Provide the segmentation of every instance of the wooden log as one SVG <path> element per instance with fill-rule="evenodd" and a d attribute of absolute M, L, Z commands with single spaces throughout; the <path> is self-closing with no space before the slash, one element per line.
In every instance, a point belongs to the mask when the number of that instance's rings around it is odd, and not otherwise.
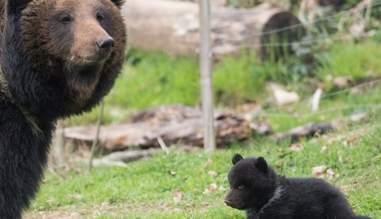
<path fill-rule="evenodd" d="M 171 107 L 162 107 L 141 113 L 132 119 L 132 121 L 126 124 L 114 125 L 106 127 L 102 127 L 102 131 L 100 134 L 100 145 L 107 150 L 114 151 L 137 148 L 145 148 L 160 147 L 159 140 L 169 145 L 177 144 L 197 146 L 201 147 L 203 144 L 203 123 L 201 111 L 185 107 L 177 106 Z M 218 146 L 223 147 L 237 141 L 241 141 L 247 139 L 252 135 L 253 129 L 251 129 L 249 122 L 239 117 L 229 114 L 220 114 L 215 116 L 215 122 L 217 141 Z M 73 128 L 69 128 L 65 130 L 65 138 L 75 143 L 90 145 L 94 138 L 94 134 L 96 131 L 96 127 L 77 127 Z"/>
<path fill-rule="evenodd" d="M 248 48 L 255 49 L 261 58 L 267 58 L 271 55 L 283 54 L 286 52 L 292 52 L 292 48 L 291 43 L 300 40 L 304 33 L 304 29 L 296 16 L 289 12 L 273 6 L 269 4 L 262 4 L 252 9 L 236 9 L 224 7 L 217 7 L 213 8 L 211 21 L 213 50 L 214 55 L 217 59 L 225 55 L 238 53 L 243 48 Z M 128 0 L 123 12 L 128 24 L 129 43 L 133 47 L 151 51 L 162 51 L 174 56 L 183 55 L 191 55 L 196 56 L 199 52 L 199 11 L 196 3 L 186 2 L 159 0 Z"/>
<path fill-rule="evenodd" d="M 324 134 L 328 132 L 332 131 L 336 129 L 336 124 L 332 123 L 322 123 L 320 124 L 308 124 L 304 126 L 294 128 L 284 133 L 277 134 L 276 137 L 277 141 L 289 140 L 294 143 L 294 142 L 298 142 L 301 138 L 310 138 L 316 135 Z"/>

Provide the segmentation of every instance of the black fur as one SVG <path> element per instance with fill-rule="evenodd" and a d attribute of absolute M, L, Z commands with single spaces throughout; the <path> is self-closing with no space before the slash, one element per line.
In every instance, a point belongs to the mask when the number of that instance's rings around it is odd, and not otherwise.
<path fill-rule="evenodd" d="M 124 0 L 111 0 L 116 6 L 120 7 L 124 4 Z"/>
<path fill-rule="evenodd" d="M 7 9 L 10 15 L 11 14 L 17 14 L 21 12 L 27 5 L 28 3 L 32 1 L 33 0 L 10 0 L 12 1 L 7 1 Z"/>
<path fill-rule="evenodd" d="M 80 105 L 75 101 L 78 95 L 74 94 L 65 77 L 69 74 L 73 74 L 77 72 L 68 72 L 63 63 L 64 59 L 50 56 L 43 47 L 30 48 L 26 45 L 39 45 L 35 42 L 43 38 L 32 34 L 39 26 L 28 26 L 30 21 L 32 22 L 44 13 L 49 14 L 45 9 L 37 8 L 51 4 L 54 0 L 12 0 L 6 1 L 0 0 L 0 64 L 1 68 L 0 75 L 0 219 L 17 219 L 21 218 L 23 210 L 28 207 L 31 200 L 37 191 L 43 174 L 43 170 L 47 162 L 49 147 L 57 119 L 88 111 L 98 103 L 110 90 L 122 67 L 125 45 L 125 32 L 123 19 L 113 10 L 112 25 L 107 26 L 116 43 L 115 48 L 101 69 L 97 70 L 100 76 L 99 82 L 91 92 L 91 96 L 87 99 L 82 101 Z M 35 57 L 36 53 L 32 52 L 31 49 L 38 51 L 44 56 Z M 45 65 L 36 65 L 37 61 Z M 84 85 L 84 90 L 88 89 Z"/>
<path fill-rule="evenodd" d="M 291 179 L 278 176 L 272 168 L 268 166 L 264 158 L 249 158 L 245 159 L 240 155 L 235 155 L 232 160 L 234 165 L 230 171 L 228 177 L 231 189 L 225 199 L 226 204 L 231 207 L 247 211 L 247 219 L 370 219 L 369 217 L 359 216 L 355 216 L 350 206 L 342 193 L 337 189 L 320 179 L 311 178 L 303 179 Z"/>

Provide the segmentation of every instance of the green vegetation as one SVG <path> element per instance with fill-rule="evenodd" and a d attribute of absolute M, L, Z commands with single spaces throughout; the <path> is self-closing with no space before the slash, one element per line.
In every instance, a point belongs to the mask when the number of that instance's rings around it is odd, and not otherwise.
<path fill-rule="evenodd" d="M 379 77 L 381 73 L 381 63 L 379 59 L 381 53 L 376 42 L 370 41 L 359 43 L 337 43 L 328 48 L 319 46 L 319 52 L 314 52 L 315 61 L 306 65 L 297 58 L 290 58 L 286 61 L 260 63 L 252 52 L 243 51 L 239 56 L 226 58 L 214 65 L 214 85 L 216 104 L 221 106 L 238 104 L 248 101 L 263 101 L 267 95 L 266 82 L 274 81 L 298 91 L 305 97 L 311 96 L 315 89 L 323 83 L 328 91 L 332 89 L 332 78 L 345 77 L 355 82 L 366 79 Z M 135 111 L 160 105 L 177 104 L 183 104 L 193 106 L 199 105 L 200 88 L 198 63 L 196 59 L 184 58 L 174 58 L 158 53 L 149 53 L 133 50 L 129 56 L 123 72 L 110 95 L 106 98 L 105 123 L 113 123 L 122 121 L 130 114 Z M 68 123 L 72 125 L 79 124 L 94 123 L 98 116 L 99 108 L 80 117 L 73 117 Z"/>
<path fill-rule="evenodd" d="M 367 107 L 380 102 L 380 89 L 371 89 L 360 95 L 354 94 L 348 95 L 344 93 L 333 98 L 326 98 L 322 107 L 331 108 L 335 107 L 336 111 L 324 113 L 318 118 L 309 117 L 303 118 L 306 114 L 303 104 L 285 109 L 280 109 L 278 113 L 283 114 L 283 118 L 269 116 L 273 124 L 279 124 L 278 130 L 284 129 L 302 122 L 335 118 L 340 120 L 353 112 L 363 111 L 369 113 L 367 119 L 359 124 L 343 126 L 339 131 L 320 138 L 302 141 L 303 150 L 299 152 L 290 151 L 288 141 L 278 144 L 270 140 L 257 138 L 242 145 L 233 145 L 231 149 L 219 151 L 212 155 L 201 153 L 186 153 L 173 149 L 170 155 L 162 154 L 150 159 L 133 163 L 127 168 L 99 168 L 87 174 L 81 172 L 73 173 L 63 179 L 54 174 L 48 174 L 37 199 L 34 203 L 29 215 L 33 216 L 42 211 L 45 216 L 57 212 L 62 215 L 78 212 L 84 217 L 93 218 L 224 218 L 243 218 L 243 213 L 224 206 L 223 199 L 228 187 L 226 175 L 231 165 L 230 160 L 234 153 L 239 152 L 247 156 L 260 155 L 266 157 L 269 161 L 280 173 L 290 176 L 312 176 L 312 167 L 324 165 L 333 170 L 336 175 L 329 181 L 345 191 L 357 212 L 377 218 L 381 218 L 381 145 L 378 141 L 381 137 L 381 117 L 379 113 L 379 107 Z M 291 116 L 284 116 L 291 111 L 296 113 Z M 358 107 L 346 109 L 347 105 Z M 216 185 L 215 189 L 209 188 L 212 184 Z"/>
<path fill-rule="evenodd" d="M 334 119 L 343 120 L 354 112 L 366 112 L 369 116 L 361 124 L 345 125 L 339 131 L 320 138 L 306 140 L 301 143 L 304 149 L 300 152 L 290 150 L 288 142 L 278 144 L 270 140 L 256 138 L 243 144 L 233 145 L 230 149 L 219 151 L 212 155 L 201 153 L 185 153 L 173 148 L 170 155 L 162 154 L 150 159 L 133 163 L 127 168 L 99 168 L 87 174 L 83 168 L 80 172 L 72 172 L 63 179 L 56 174 L 48 173 L 41 190 L 27 216 L 34 218 L 51 215 L 58 216 L 72 215 L 74 211 L 86 218 L 239 218 L 243 218 L 243 213 L 224 206 L 223 199 L 228 187 L 226 179 L 226 174 L 230 167 L 231 156 L 236 152 L 240 152 L 248 156 L 259 155 L 265 156 L 280 173 L 290 176 L 312 176 L 311 169 L 316 166 L 324 165 L 333 170 L 336 176 L 329 181 L 345 191 L 358 214 L 366 214 L 376 218 L 381 218 L 381 146 L 379 142 L 381 135 L 381 117 L 379 113 L 381 97 L 381 88 L 375 87 L 358 93 L 342 92 L 325 96 L 322 101 L 321 111 L 314 113 L 306 112 L 307 100 L 285 108 L 269 108 L 259 116 L 267 118 L 276 131 L 283 131 L 292 127 L 310 122 L 330 121 Z M 148 55 L 146 60 L 134 65 L 129 64 L 113 92 L 107 99 L 106 110 L 110 110 L 114 107 L 124 107 L 133 106 L 140 108 L 161 104 L 149 101 L 157 98 L 166 103 L 180 102 L 194 105 L 198 90 L 185 85 L 194 83 L 195 88 L 198 80 L 196 75 L 186 77 L 189 81 L 182 79 L 179 74 L 196 74 L 195 62 L 184 59 L 176 60 L 160 55 Z M 217 66 L 215 74 L 216 88 L 224 91 L 224 98 L 219 99 L 220 103 L 228 103 L 236 97 L 241 101 L 254 98 L 260 94 L 266 78 L 271 78 L 271 74 L 263 70 L 259 76 L 254 75 L 255 69 L 277 69 L 257 65 L 248 57 L 238 59 L 228 58 Z M 321 73 L 330 66 L 332 72 L 338 72 L 346 64 L 355 66 L 355 58 L 350 62 L 342 62 L 342 65 L 330 64 L 323 64 L 320 69 Z M 353 55 L 362 60 L 361 56 L 371 57 L 363 52 L 354 53 L 346 52 L 344 59 Z M 370 44 L 352 46 L 356 52 L 363 46 L 372 52 Z M 180 89 L 193 90 L 193 100 Z M 160 89 L 165 72 L 172 76 L 165 78 L 164 89 Z M 290 83 L 294 87 L 305 87 L 303 83 Z M 343 51 L 335 47 L 332 51 L 340 53 Z M 357 77 L 358 71 L 347 71 Z M 165 83 L 171 84 L 177 88 L 166 87 Z M 156 89 L 150 91 L 148 84 Z M 374 73 L 377 66 L 374 61 Z M 134 91 L 140 87 L 140 92 Z M 80 123 L 83 118 L 77 118 Z M 171 70 L 177 71 L 175 75 Z"/>
<path fill-rule="evenodd" d="M 106 106 L 105 123 L 119 122 L 128 115 L 131 111 L 138 110 L 161 105 L 176 104 L 178 103 L 193 106 L 198 105 L 200 93 L 199 68 L 196 60 L 187 58 L 174 58 L 158 53 L 145 53 L 134 50 L 130 53 L 129 58 L 123 72 L 110 95 L 106 99 Z M 254 55 L 244 51 L 240 57 L 228 57 L 221 62 L 216 64 L 215 68 L 214 77 L 215 95 L 217 100 L 217 104 L 223 105 L 255 100 L 258 96 L 263 95 L 263 90 L 268 74 L 274 74 L 274 67 L 270 65 L 262 66 L 258 64 Z M 92 112 L 79 117 L 75 117 L 70 120 L 68 124 L 79 124 L 95 122 L 100 110 L 96 109 Z"/>
<path fill-rule="evenodd" d="M 83 218 L 243 218 L 243 213 L 224 206 L 223 199 L 228 187 L 226 177 L 232 155 L 238 151 L 248 156 L 259 155 L 265 156 L 280 173 L 290 176 L 312 176 L 312 167 L 324 165 L 333 170 L 336 175 L 328 180 L 343 190 L 348 196 L 357 213 L 381 219 L 381 118 L 380 114 L 381 102 L 381 81 L 373 86 L 366 86 L 356 90 L 333 91 L 332 79 L 339 77 L 349 78 L 355 83 L 379 77 L 381 73 L 380 51 L 376 42 L 370 40 L 358 43 L 337 43 L 331 46 L 321 47 L 313 62 L 306 64 L 297 58 L 275 63 L 259 63 L 254 54 L 245 51 L 239 56 L 226 58 L 214 65 L 214 86 L 217 106 L 237 105 L 249 101 L 256 101 L 260 104 L 267 106 L 267 98 L 266 83 L 270 81 L 282 84 L 288 88 L 298 91 L 304 100 L 296 104 L 286 107 L 266 107 L 257 118 L 267 120 L 276 132 L 281 132 L 303 124 L 330 121 L 334 120 L 342 124 L 340 130 L 321 137 L 302 141 L 303 150 L 299 152 L 291 151 L 288 142 L 278 143 L 271 140 L 255 136 L 247 142 L 234 145 L 229 149 L 218 151 L 212 155 L 201 153 L 186 153 L 173 147 L 170 155 L 161 154 L 152 158 L 130 164 L 128 168 L 98 168 L 89 173 L 82 167 L 63 178 L 53 173 L 48 173 L 41 190 L 31 209 L 27 214 L 29 218 L 42 218 L 42 216 L 63 217 L 77 212 Z M 135 50 L 130 52 L 123 72 L 111 94 L 106 98 L 105 123 L 123 122 L 134 111 L 156 106 L 179 103 L 192 106 L 199 105 L 199 77 L 197 60 L 188 58 L 173 58 L 159 53 L 148 53 Z M 315 113 L 309 111 L 309 99 L 317 87 L 324 85 L 326 92 L 321 102 L 321 110 Z M 98 117 L 98 108 L 92 112 L 67 121 L 68 124 L 79 124 L 94 123 Z M 354 124 L 344 123 L 352 113 L 367 113 L 365 121 Z"/>
<path fill-rule="evenodd" d="M 320 77 L 324 80 L 325 79 L 337 77 L 348 77 L 353 80 L 360 80 L 365 78 L 381 76 L 381 63 L 379 59 L 381 56 L 381 52 L 378 48 L 380 44 L 373 42 L 364 42 L 366 43 L 356 44 L 352 43 L 340 44 L 333 45 L 329 53 L 326 53 L 326 55 L 321 57 L 320 64 L 321 62 L 321 68 L 318 69 L 317 74 Z"/>
<path fill-rule="evenodd" d="M 281 145 L 274 148 L 274 142 L 251 143 L 244 149 L 236 147 L 227 151 L 220 151 L 210 157 L 204 154 L 187 154 L 175 152 L 169 156 L 161 155 L 149 160 L 138 162 L 125 169 L 97 169 L 90 174 L 73 174 L 63 181 L 58 177 L 52 175 L 48 176 L 38 198 L 34 203 L 32 212 L 37 211 L 78 211 L 89 216 L 99 215 L 99 218 L 242 218 L 242 213 L 225 207 L 223 203 L 223 198 L 227 188 L 226 174 L 230 166 L 230 159 L 233 153 L 239 151 L 248 156 L 257 155 L 263 155 L 283 173 L 292 176 L 311 176 L 311 170 L 314 166 L 323 165 L 333 169 L 339 176 L 331 181 L 346 191 L 353 205 L 358 213 L 369 214 L 375 218 L 381 218 L 381 183 L 380 174 L 381 148 L 379 141 L 381 134 L 381 126 L 367 126 L 367 131 L 358 142 L 347 145 L 338 139 L 332 143 L 317 141 L 304 142 L 305 151 L 298 153 L 291 153 L 286 145 Z M 217 186 L 217 191 L 207 194 L 203 192 L 214 182 Z M 218 172 L 218 176 L 211 175 L 210 171 Z M 180 195 L 182 200 L 173 200 Z M 321 149 L 327 147 L 325 151 Z"/>

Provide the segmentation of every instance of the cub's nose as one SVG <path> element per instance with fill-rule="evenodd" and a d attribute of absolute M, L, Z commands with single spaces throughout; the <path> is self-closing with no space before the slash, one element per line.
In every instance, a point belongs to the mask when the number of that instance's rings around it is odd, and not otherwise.
<path fill-rule="evenodd" d="M 114 45 L 114 39 L 111 37 L 107 37 L 100 39 L 96 41 L 97 48 L 100 50 L 106 50 L 111 49 Z"/>
<path fill-rule="evenodd" d="M 231 206 L 232 204 L 230 200 L 225 199 L 224 201 L 227 206 Z"/>

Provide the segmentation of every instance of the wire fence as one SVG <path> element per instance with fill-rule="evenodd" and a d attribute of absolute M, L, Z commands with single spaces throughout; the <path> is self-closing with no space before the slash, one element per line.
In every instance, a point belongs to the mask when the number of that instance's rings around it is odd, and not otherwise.
<path fill-rule="evenodd" d="M 354 14 L 360 15 L 358 14 L 364 13 L 360 10 L 358 11 L 354 11 L 353 8 L 348 8 L 340 11 L 332 15 L 325 16 L 320 18 L 318 18 L 311 22 L 301 23 L 299 23 L 268 31 L 257 34 L 254 33 L 249 36 L 254 37 L 259 37 L 268 36 L 277 33 L 285 32 L 291 30 L 301 28 L 311 27 L 315 26 L 320 23 L 328 21 L 337 24 L 337 20 L 338 18 L 342 18 L 346 16 L 350 16 Z M 373 1 L 369 8 L 373 9 L 381 6 L 381 1 Z M 252 12 L 248 12 L 246 13 L 251 13 L 252 15 Z"/>
<path fill-rule="evenodd" d="M 347 9 L 332 15 L 323 17 L 317 19 L 312 22 L 304 23 L 300 23 L 260 33 L 259 34 L 255 33 L 250 34 L 246 37 L 255 38 L 260 38 L 271 35 L 289 31 L 295 29 L 301 28 L 316 27 L 320 23 L 324 22 L 332 28 L 338 30 L 341 22 L 340 20 L 346 17 L 353 17 L 353 15 L 359 15 L 363 12 L 361 10 L 357 11 L 353 11 L 353 9 Z M 287 42 L 262 43 L 258 43 L 244 46 L 246 48 L 258 48 L 281 47 L 285 47 L 308 46 L 313 45 L 319 43 L 323 43 L 332 42 L 340 40 L 350 40 L 354 38 L 354 37 L 343 32 L 340 34 L 332 35 L 328 34 L 322 35 L 324 36 L 313 37 L 312 38 L 310 34 L 307 38 L 295 41 Z M 368 9 L 373 9 L 381 7 L 381 1 L 374 1 Z M 366 35 L 359 35 L 357 39 L 369 37 Z"/>
<path fill-rule="evenodd" d="M 361 10 L 353 10 L 353 8 L 348 8 L 330 16 L 326 16 L 316 19 L 312 22 L 300 23 L 269 31 L 260 33 L 259 34 L 255 33 L 248 35 L 251 37 L 260 37 L 271 36 L 271 35 L 289 31 L 294 29 L 303 28 L 314 27 L 321 23 L 325 22 L 325 24 L 337 30 L 342 23 L 344 18 L 351 18 L 355 16 L 362 16 L 366 10 L 372 10 L 381 7 L 381 1 L 373 1 L 369 7 L 364 8 Z M 281 113 L 277 112 L 285 109 L 289 106 L 282 106 L 270 109 L 271 110 L 264 110 L 263 115 L 268 116 L 295 118 L 304 119 L 317 116 L 322 115 L 349 110 L 353 111 L 360 110 L 368 112 L 381 109 L 381 104 L 367 104 L 361 105 L 355 104 L 357 105 L 349 105 L 320 110 L 316 112 L 306 110 L 304 113 Z M 282 47 L 289 47 L 308 46 L 327 43 L 331 43 L 348 40 L 352 40 L 354 37 L 344 32 L 333 35 L 327 34 L 322 36 L 306 38 L 298 41 L 288 42 L 280 42 L 246 45 L 245 48 L 255 48 Z M 334 92 L 330 92 L 323 95 L 320 100 L 321 101 L 348 93 L 354 90 L 370 86 L 381 86 L 381 78 L 373 81 L 363 83 Z M 307 98 L 298 103 L 299 104 L 308 107 L 311 102 L 311 98 Z M 369 35 L 362 35 L 355 38 L 358 39 L 367 38 Z"/>

